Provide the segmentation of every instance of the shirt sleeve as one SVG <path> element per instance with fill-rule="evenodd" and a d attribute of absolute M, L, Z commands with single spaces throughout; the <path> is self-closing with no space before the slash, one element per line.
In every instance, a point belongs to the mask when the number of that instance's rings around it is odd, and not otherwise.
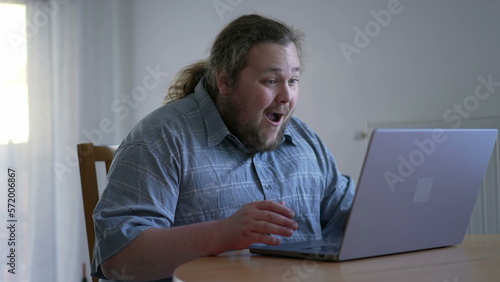
<path fill-rule="evenodd" d="M 323 162 L 322 166 L 325 179 L 327 186 L 321 203 L 320 220 L 323 238 L 332 238 L 344 236 L 343 235 L 345 227 L 351 208 L 353 202 L 356 185 L 351 177 L 341 173 L 332 154 L 325 146 L 320 143 L 320 152 L 322 152 L 323 157 L 320 158 Z"/>
<path fill-rule="evenodd" d="M 347 219 L 349 215 L 354 197 L 355 185 L 350 176 L 344 175 L 337 171 L 331 184 L 328 188 L 329 194 L 323 199 L 321 207 L 321 221 L 323 238 L 334 238 L 343 236 Z"/>
<path fill-rule="evenodd" d="M 95 226 L 96 240 L 92 265 L 92 273 L 103 278 L 100 269 L 100 264 L 120 251 L 140 234 L 150 228 L 160 228 L 169 227 L 173 224 L 178 196 L 177 174 L 174 166 L 167 167 L 164 162 L 148 146 L 141 144 L 128 144 L 120 147 L 116 152 L 108 177 L 107 185 L 94 212 L 93 217 Z"/>

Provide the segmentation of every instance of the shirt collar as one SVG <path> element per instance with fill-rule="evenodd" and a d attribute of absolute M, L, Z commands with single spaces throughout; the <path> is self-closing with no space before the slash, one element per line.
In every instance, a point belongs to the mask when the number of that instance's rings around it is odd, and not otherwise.
<path fill-rule="evenodd" d="M 227 135 L 231 134 L 227 128 L 214 103 L 212 99 L 204 88 L 203 85 L 203 77 L 196 86 L 194 91 L 196 99 L 200 107 L 201 114 L 202 114 L 205 125 L 207 132 L 207 138 L 208 146 L 211 147 L 216 145 L 220 143 Z"/>
<path fill-rule="evenodd" d="M 213 147 L 221 142 L 228 136 L 233 136 L 231 132 L 228 129 L 218 111 L 212 99 L 203 86 L 203 77 L 198 83 L 195 88 L 194 93 L 197 101 L 200 107 L 201 112 L 205 125 L 207 132 L 207 143 L 209 147 Z M 293 133 L 289 126 L 285 129 L 284 136 L 282 142 L 287 141 L 294 145 L 293 138 Z M 237 139 L 235 137 L 231 139 Z"/>

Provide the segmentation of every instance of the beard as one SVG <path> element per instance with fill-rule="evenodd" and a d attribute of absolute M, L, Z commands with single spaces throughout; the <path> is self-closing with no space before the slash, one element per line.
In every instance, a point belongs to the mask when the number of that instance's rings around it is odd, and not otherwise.
<path fill-rule="evenodd" d="M 275 138 L 270 140 L 266 136 L 266 132 L 260 126 L 261 118 L 255 117 L 252 120 L 246 111 L 246 107 L 238 100 L 232 99 L 232 95 L 224 97 L 219 97 L 218 110 L 223 120 L 231 133 L 235 135 L 245 146 L 259 152 L 270 151 L 278 148 L 282 141 L 287 124 L 291 116 L 291 112 L 288 107 L 284 106 L 278 107 L 279 110 L 286 110 L 283 121 L 279 128 Z"/>

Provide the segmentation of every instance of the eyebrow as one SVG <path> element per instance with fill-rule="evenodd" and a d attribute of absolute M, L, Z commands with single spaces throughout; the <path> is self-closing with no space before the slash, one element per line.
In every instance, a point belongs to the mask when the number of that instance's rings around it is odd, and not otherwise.
<path fill-rule="evenodd" d="M 270 67 L 268 68 L 267 68 L 261 73 L 265 74 L 263 73 L 276 72 L 284 72 L 284 70 L 282 68 L 278 67 Z M 300 67 L 294 67 L 293 69 L 292 67 L 292 72 L 300 72 Z"/>

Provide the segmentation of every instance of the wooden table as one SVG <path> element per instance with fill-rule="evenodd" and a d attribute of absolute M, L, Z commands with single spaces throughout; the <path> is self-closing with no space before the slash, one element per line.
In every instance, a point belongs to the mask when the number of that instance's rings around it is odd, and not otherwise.
<path fill-rule="evenodd" d="M 423 251 L 341 262 L 320 262 L 309 260 L 273 257 L 249 254 L 248 250 L 230 252 L 217 256 L 198 259 L 182 265 L 175 270 L 173 280 L 178 281 L 323 281 L 395 281 L 399 282 L 414 281 L 458 282 L 481 281 L 500 281 L 500 234 L 496 235 L 467 235 L 462 244 L 455 246 Z"/>

